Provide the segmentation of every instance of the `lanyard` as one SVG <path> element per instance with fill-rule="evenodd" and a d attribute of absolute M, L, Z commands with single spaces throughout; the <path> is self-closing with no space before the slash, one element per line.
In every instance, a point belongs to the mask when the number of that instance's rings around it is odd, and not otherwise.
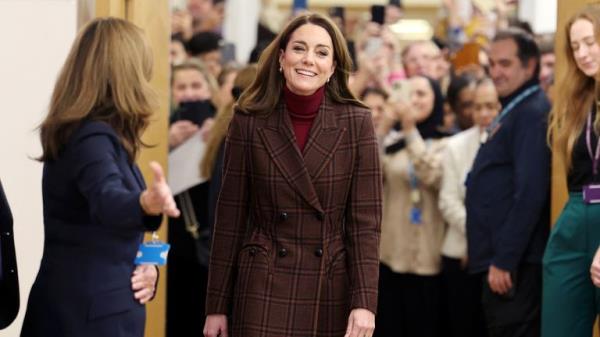
<path fill-rule="evenodd" d="M 416 174 L 416 170 L 412 161 L 409 156 L 408 163 L 408 168 L 409 182 L 411 190 L 411 200 L 414 205 L 419 204 L 421 200 L 420 195 L 419 184 L 419 180 Z M 426 148 L 429 148 L 431 144 L 431 140 L 427 138 L 426 143 Z"/>
<path fill-rule="evenodd" d="M 414 166 L 411 160 L 409 158 L 408 168 L 409 180 L 410 186 L 412 190 L 417 190 L 418 188 L 418 178 L 416 174 Z"/>
<path fill-rule="evenodd" d="M 592 151 L 591 140 L 591 133 L 592 133 L 591 129 L 592 124 L 591 117 L 592 113 L 591 111 L 588 115 L 587 121 L 586 132 L 586 141 L 587 145 L 588 153 L 592 161 L 593 173 L 595 177 L 597 175 L 598 167 L 598 162 L 600 158 L 600 141 L 597 141 L 595 155 L 594 155 Z"/>
<path fill-rule="evenodd" d="M 540 85 L 535 85 L 524 91 L 511 101 L 507 105 L 500 113 L 492 122 L 487 128 L 486 131 L 488 135 L 495 129 L 506 116 L 509 112 L 513 110 L 516 105 L 520 103 L 525 99 L 536 92 L 540 89 Z"/>

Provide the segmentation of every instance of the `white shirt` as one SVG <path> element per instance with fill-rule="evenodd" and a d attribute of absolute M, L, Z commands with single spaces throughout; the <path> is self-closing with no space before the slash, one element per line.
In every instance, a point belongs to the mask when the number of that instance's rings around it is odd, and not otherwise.
<path fill-rule="evenodd" d="M 443 172 L 440 192 L 439 197 L 439 207 L 443 217 L 448 226 L 444 239 L 441 252 L 445 256 L 459 259 L 467 256 L 466 224 L 466 211 L 464 203 L 466 190 L 465 181 L 474 161 L 476 155 L 481 143 L 481 134 L 479 125 L 471 128 L 461 132 L 449 138 L 445 151 L 443 163 Z"/>

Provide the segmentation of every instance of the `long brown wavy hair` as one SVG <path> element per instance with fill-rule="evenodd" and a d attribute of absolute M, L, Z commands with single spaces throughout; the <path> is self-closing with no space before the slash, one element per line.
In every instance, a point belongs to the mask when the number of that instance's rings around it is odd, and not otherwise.
<path fill-rule="evenodd" d="M 583 129 L 590 108 L 594 102 L 598 89 L 595 78 L 587 76 L 577 67 L 570 39 L 570 30 L 575 21 L 582 19 L 593 23 L 596 40 L 600 42 L 600 5 L 596 3 L 587 5 L 569 19 L 565 27 L 565 41 L 564 50 L 567 62 L 567 71 L 565 75 L 557 85 L 561 93 L 561 99 L 556 99 L 551 112 L 548 133 L 548 142 L 554 142 L 556 153 L 565 165 L 567 172 L 571 169 L 573 147 Z M 597 134 L 600 130 L 600 114 L 597 114 L 594 123 L 594 129 Z"/>
<path fill-rule="evenodd" d="M 233 116 L 235 101 L 232 101 L 219 109 L 208 140 L 206 151 L 200 165 L 201 176 L 205 177 L 209 179 L 212 175 L 215 161 L 220 147 L 225 138 L 229 124 Z M 257 74 L 257 68 L 256 64 L 251 64 L 238 71 L 233 85 L 234 89 L 242 91 L 242 92 L 248 88 L 255 79 Z"/>
<path fill-rule="evenodd" d="M 131 160 L 135 159 L 140 147 L 145 145 L 141 140 L 141 134 L 148 124 L 150 116 L 158 107 L 157 95 L 149 84 L 152 73 L 153 59 L 149 44 L 140 28 L 120 18 L 96 18 L 81 29 L 71 49 L 56 82 L 50 104 L 48 114 L 40 126 L 40 134 L 43 151 L 40 161 L 49 161 L 57 159 L 72 134 L 84 119 L 107 122 L 116 131 Z"/>
<path fill-rule="evenodd" d="M 326 30 L 332 40 L 334 52 L 333 57 L 336 66 L 334 72 L 326 86 L 326 94 L 334 101 L 341 103 L 348 103 L 363 107 L 365 106 L 351 93 L 348 87 L 348 79 L 352 66 L 352 61 L 343 35 L 334 23 L 328 18 L 320 14 L 309 13 L 297 17 L 289 23 L 275 39 L 265 49 L 259 59 L 257 76 L 255 80 L 245 92 L 240 97 L 237 108 L 247 113 L 269 114 L 274 110 L 280 99 L 280 93 L 285 82 L 283 75 L 278 71 L 280 51 L 285 50 L 293 32 L 301 26 L 307 24 L 313 24 L 321 27 Z"/>

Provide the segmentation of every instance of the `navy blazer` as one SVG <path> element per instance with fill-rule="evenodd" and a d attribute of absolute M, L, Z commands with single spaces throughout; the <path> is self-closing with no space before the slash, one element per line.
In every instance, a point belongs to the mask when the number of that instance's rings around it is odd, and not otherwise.
<path fill-rule="evenodd" d="M 44 163 L 42 187 L 43 196 L 45 241 L 43 255 L 39 272 L 30 293 L 21 336 L 28 337 L 38 336 L 51 337 L 118 336 L 143 337 L 146 310 L 134 297 L 130 280 L 135 267 L 133 262 L 144 231 L 158 229 L 162 216 L 145 216 L 138 200 L 145 187 L 142 175 L 136 165 L 131 162 L 116 133 L 108 124 L 102 122 L 84 121 L 71 137 L 57 160 Z"/>
<path fill-rule="evenodd" d="M 465 203 L 467 212 L 467 228 L 469 267 L 471 272 L 487 271 L 491 263 L 501 269 L 513 271 L 523 262 L 540 263 L 547 238 L 549 223 L 550 151 L 546 140 L 547 120 L 550 104 L 541 89 L 518 104 L 502 121 L 499 127 L 480 148 L 468 178 Z M 503 101 L 503 105 L 528 88 L 537 83 L 532 80 Z"/>
<path fill-rule="evenodd" d="M 20 304 L 18 275 L 13 234 L 13 219 L 11 211 L 1 183 L 0 181 L 0 329 L 4 329 L 11 324 L 18 314 Z"/>

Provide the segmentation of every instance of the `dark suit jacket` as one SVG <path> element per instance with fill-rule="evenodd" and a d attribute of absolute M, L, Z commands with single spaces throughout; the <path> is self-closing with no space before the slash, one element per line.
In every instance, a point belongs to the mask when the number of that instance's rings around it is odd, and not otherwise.
<path fill-rule="evenodd" d="M 130 161 L 114 130 L 107 124 L 101 122 L 85 121 L 73 134 L 57 160 L 44 163 L 42 187 L 43 194 L 45 242 L 40 269 L 31 291 L 21 334 L 25 337 L 42 336 L 48 337 L 119 336 L 143 337 L 146 310 L 134 298 L 130 279 L 134 269 L 133 261 L 145 230 L 158 228 L 162 217 L 145 217 L 139 202 L 139 196 L 145 187 L 142 175 L 136 165 Z"/>
<path fill-rule="evenodd" d="M 547 239 L 549 223 L 550 151 L 546 141 L 547 119 L 550 105 L 543 91 L 539 90 L 517 105 L 502 121 L 500 126 L 480 148 L 468 178 L 466 196 L 468 250 L 469 254 L 469 269 L 473 272 L 487 271 L 490 264 L 505 270 L 515 271 L 521 262 L 540 263 Z M 537 83 L 533 81 L 526 84 L 501 102 L 505 105 L 516 96 Z"/>
<path fill-rule="evenodd" d="M 298 148 L 289 115 L 283 102 L 266 117 L 235 112 L 226 141 L 222 186 L 218 203 L 210 266 L 206 314 L 219 313 L 231 314 L 232 336 L 256 336 L 275 337 L 298 336 L 344 336 L 350 309 L 365 308 L 376 313 L 379 260 L 379 241 L 381 216 L 382 181 L 377 143 L 369 110 L 355 106 L 338 104 L 326 97 L 313 124 L 303 154 Z"/>
<path fill-rule="evenodd" d="M 15 318 L 19 310 L 20 303 L 18 277 L 13 234 L 13 220 L 11 211 L 1 183 L 0 184 L 0 329 L 6 328 Z"/>

